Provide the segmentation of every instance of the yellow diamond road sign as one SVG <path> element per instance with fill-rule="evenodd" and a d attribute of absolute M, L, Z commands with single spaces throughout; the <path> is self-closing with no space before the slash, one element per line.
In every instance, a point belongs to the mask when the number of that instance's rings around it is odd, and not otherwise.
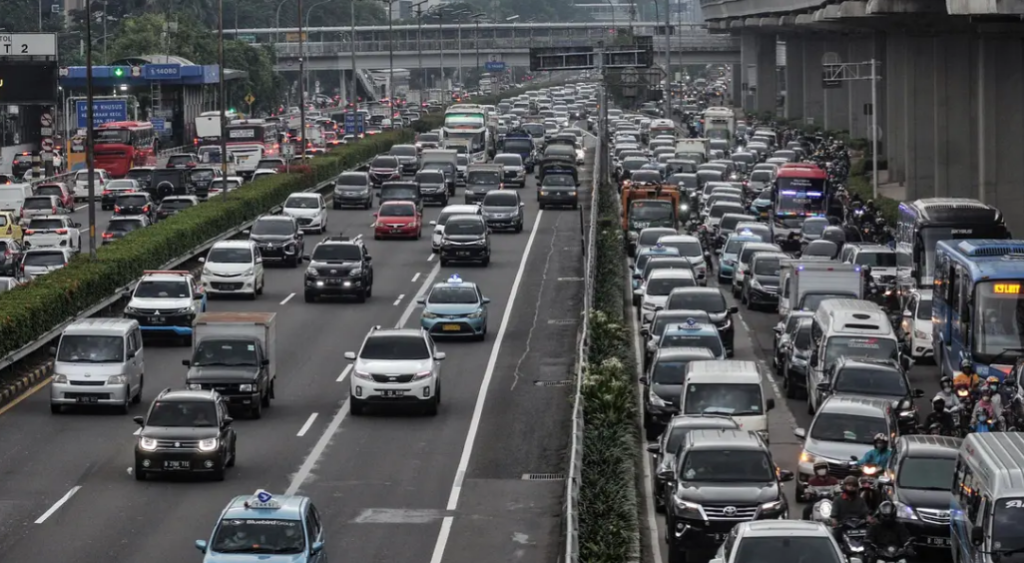
<path fill-rule="evenodd" d="M 245 98 L 245 102 L 250 105 L 255 102 L 255 98 L 250 92 Z"/>

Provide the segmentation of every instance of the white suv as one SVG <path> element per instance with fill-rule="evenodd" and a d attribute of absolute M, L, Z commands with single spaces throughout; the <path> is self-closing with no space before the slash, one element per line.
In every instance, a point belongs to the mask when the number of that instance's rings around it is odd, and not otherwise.
<path fill-rule="evenodd" d="M 814 561 L 818 563 L 841 563 L 847 560 L 829 528 L 819 522 L 795 520 L 758 520 L 742 522 L 734 526 L 710 563 L 756 563 L 764 560 L 763 553 L 773 553 L 779 556 L 778 560 L 801 561 Z"/>
<path fill-rule="evenodd" d="M 66 216 L 58 215 L 32 217 L 29 221 L 23 237 L 23 246 L 27 248 L 66 248 L 76 252 L 81 252 L 81 237 L 79 229 L 80 225 Z"/>
<path fill-rule="evenodd" d="M 355 416 L 362 415 L 367 405 L 410 405 L 423 407 L 428 415 L 436 415 L 441 401 L 441 363 L 445 358 L 445 353 L 438 351 L 428 333 L 418 329 L 382 329 L 376 326 L 366 337 L 359 352 L 345 352 L 344 357 L 355 362 L 350 380 L 350 413 Z"/>
<path fill-rule="evenodd" d="M 252 300 L 263 293 L 265 282 L 263 261 L 258 247 L 255 242 L 248 240 L 217 241 L 206 256 L 198 260 L 204 264 L 201 281 L 208 294 L 223 294 L 248 295 Z"/>

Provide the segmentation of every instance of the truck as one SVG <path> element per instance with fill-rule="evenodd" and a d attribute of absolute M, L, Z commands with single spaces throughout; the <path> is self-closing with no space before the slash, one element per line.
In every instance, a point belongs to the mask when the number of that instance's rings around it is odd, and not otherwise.
<path fill-rule="evenodd" d="M 710 139 L 723 139 L 731 142 L 735 136 L 736 123 L 734 111 L 730 108 L 717 106 L 712 106 L 705 110 L 703 115 L 705 136 Z"/>
<path fill-rule="evenodd" d="M 627 234 L 627 239 L 635 239 L 643 229 L 651 227 L 660 227 L 677 228 L 680 202 L 680 193 L 678 187 L 670 184 L 656 185 L 634 185 L 630 183 L 625 183 L 622 189 L 622 207 L 624 211 L 622 219 L 622 228 Z"/>
<path fill-rule="evenodd" d="M 688 139 L 681 139 L 676 142 L 675 153 L 678 158 L 696 161 L 698 165 L 708 162 L 711 152 L 711 146 L 710 139 L 704 138 L 692 138 Z"/>
<path fill-rule="evenodd" d="M 183 364 L 189 368 L 186 377 L 186 388 L 197 390 L 215 390 L 226 399 L 230 408 L 245 412 L 254 419 L 261 418 L 263 408 L 269 407 L 271 399 L 275 398 L 276 364 L 276 314 L 260 312 L 216 312 L 198 314 L 193 323 L 193 349 L 191 359 L 183 360 Z"/>
<path fill-rule="evenodd" d="M 780 267 L 779 300 L 779 315 L 784 320 L 791 310 L 808 310 L 813 312 L 822 300 L 830 298 L 863 299 L 864 293 L 864 281 L 861 266 L 831 262 L 801 261 L 795 260 L 782 260 Z"/>
<path fill-rule="evenodd" d="M 414 107 L 419 108 L 422 104 L 421 92 L 418 90 L 410 90 L 406 92 L 405 98 L 407 107 Z"/>

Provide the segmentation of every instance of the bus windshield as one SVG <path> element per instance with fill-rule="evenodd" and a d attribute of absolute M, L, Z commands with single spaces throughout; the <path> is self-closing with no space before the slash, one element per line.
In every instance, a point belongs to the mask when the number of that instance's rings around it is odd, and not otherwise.
<path fill-rule="evenodd" d="M 931 226 L 921 228 L 915 240 L 915 245 L 923 245 L 924 255 L 924 263 L 919 265 L 921 267 L 920 276 L 929 278 L 933 275 L 935 266 L 936 246 L 939 241 L 946 240 L 977 239 L 1005 239 L 1008 235 L 1005 225 L 992 223 L 988 225 L 954 226 Z"/>
<path fill-rule="evenodd" d="M 824 185 L 824 180 L 820 179 L 794 178 L 778 178 L 776 182 L 778 193 L 776 211 L 780 213 L 788 214 L 809 215 L 821 213 L 825 210 Z"/>
<path fill-rule="evenodd" d="M 1018 351 L 1024 347 L 1024 296 L 1021 291 L 1024 280 L 982 281 L 976 285 L 974 322 L 976 335 L 974 352 L 979 360 L 988 363 L 1000 356 L 999 364 L 1013 364 L 1020 352 L 1003 354 L 1004 350 Z"/>

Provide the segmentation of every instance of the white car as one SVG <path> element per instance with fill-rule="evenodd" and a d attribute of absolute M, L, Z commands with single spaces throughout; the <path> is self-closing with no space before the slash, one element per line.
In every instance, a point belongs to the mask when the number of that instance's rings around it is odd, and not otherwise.
<path fill-rule="evenodd" d="M 278 171 L 267 169 L 258 169 L 253 172 L 250 181 L 253 182 L 262 177 L 272 175 L 276 175 Z"/>
<path fill-rule="evenodd" d="M 646 314 L 651 315 L 664 306 L 672 290 L 678 287 L 695 287 L 697 283 L 693 271 L 685 269 L 661 269 L 651 271 L 647 280 L 643 282 L 640 288 L 634 291 L 634 295 L 639 296 L 641 305 L 638 311 L 638 317 L 644 319 Z"/>
<path fill-rule="evenodd" d="M 30 219 L 24 232 L 23 247 L 32 249 L 45 248 L 65 248 L 77 252 L 81 252 L 81 243 L 80 224 L 71 220 L 69 217 L 60 215 L 36 216 Z"/>
<path fill-rule="evenodd" d="M 707 267 L 710 256 L 703 249 L 699 238 L 691 235 L 669 235 L 660 237 L 657 242 L 666 247 L 672 247 L 678 249 L 681 256 L 687 259 L 693 266 L 694 272 L 696 273 L 699 285 L 704 286 L 707 284 Z"/>
<path fill-rule="evenodd" d="M 326 231 L 328 218 L 327 207 L 322 195 L 315 193 L 292 193 L 284 204 L 282 213 L 296 219 L 302 231 L 314 231 L 321 234 Z"/>
<path fill-rule="evenodd" d="M 185 269 L 171 271 L 144 271 L 143 276 L 132 292 L 127 296 L 129 300 L 124 312 L 126 318 L 135 319 L 143 332 L 183 337 L 187 343 L 191 340 L 193 321 L 198 314 L 205 311 L 207 302 L 205 292 L 196 283 L 191 273 Z"/>
<path fill-rule="evenodd" d="M 49 195 L 35 195 L 30 197 L 25 198 L 22 209 L 22 219 L 27 220 L 36 217 L 41 217 L 67 213 L 60 200 L 57 196 Z"/>
<path fill-rule="evenodd" d="M 233 176 L 229 176 L 223 179 L 218 178 L 211 181 L 208 192 L 208 198 L 221 195 L 224 193 L 225 187 L 228 192 L 236 190 L 243 185 L 244 181 L 243 177 Z"/>
<path fill-rule="evenodd" d="M 904 311 L 901 326 L 904 337 L 911 351 L 912 358 L 916 361 L 926 358 L 934 358 L 933 341 L 932 308 L 933 291 L 929 289 L 919 289 L 912 293 Z"/>
<path fill-rule="evenodd" d="M 265 274 L 262 258 L 255 242 L 248 240 L 231 240 L 218 242 L 212 247 L 205 258 L 200 258 L 200 262 L 204 264 L 201 279 L 202 284 L 208 294 L 244 294 L 253 299 L 262 294 L 265 286 Z"/>
<path fill-rule="evenodd" d="M 74 182 L 75 180 L 74 194 L 77 199 L 81 198 L 82 201 L 86 201 L 88 196 L 88 170 L 81 170 L 75 173 Z M 94 169 L 94 195 L 97 197 L 101 195 L 106 185 L 110 180 L 108 173 L 102 169 Z"/>
<path fill-rule="evenodd" d="M 67 248 L 42 248 L 38 249 L 29 249 L 24 253 L 21 264 L 22 277 L 22 281 L 27 282 L 45 274 L 66 267 L 72 256 L 72 251 Z"/>
<path fill-rule="evenodd" d="M 357 416 L 363 414 L 367 406 L 413 405 L 422 406 L 428 415 L 436 415 L 441 401 L 441 363 L 445 358 L 445 353 L 438 351 L 428 333 L 420 329 L 386 329 L 374 328 L 366 337 L 359 352 L 345 352 L 344 357 L 354 362 L 350 383 L 350 414 Z"/>
<path fill-rule="evenodd" d="M 430 221 L 433 230 L 431 240 L 432 249 L 434 253 L 438 252 L 443 237 L 444 227 L 449 218 L 456 215 L 482 215 L 482 208 L 476 204 L 457 204 L 447 206 L 442 209 L 436 221 Z"/>

